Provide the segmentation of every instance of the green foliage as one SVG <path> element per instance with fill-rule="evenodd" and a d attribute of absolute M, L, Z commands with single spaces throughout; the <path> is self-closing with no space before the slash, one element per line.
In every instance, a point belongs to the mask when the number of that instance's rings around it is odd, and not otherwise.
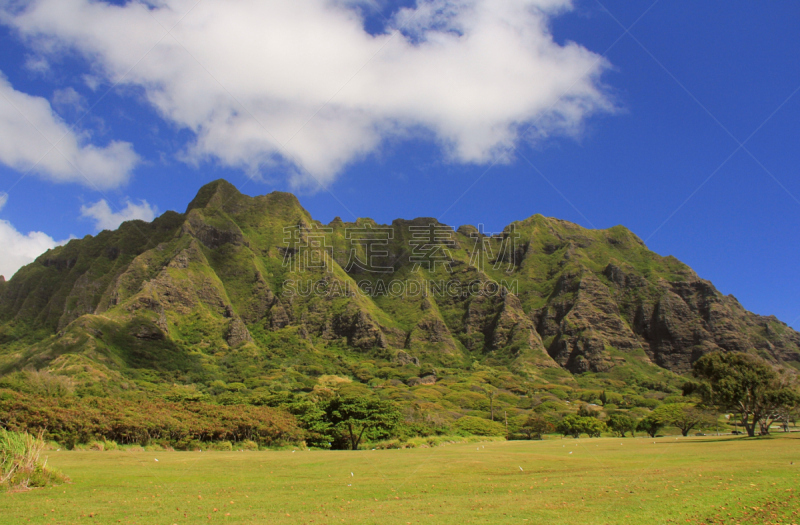
<path fill-rule="evenodd" d="M 302 441 L 303 433 L 294 417 L 284 412 L 269 408 L 243 405 L 224 406 L 200 402 L 178 403 L 142 398 L 134 400 L 99 398 L 45 398 L 7 392 L 0 396 L 0 412 L 4 418 L 4 425 L 12 431 L 41 431 L 46 439 L 55 441 L 69 448 L 77 444 L 100 440 L 116 441 L 121 444 L 136 444 L 167 443 L 176 448 L 188 448 L 191 443 L 225 441 L 237 442 L 251 440 L 266 446 L 272 446 Z"/>
<path fill-rule="evenodd" d="M 579 438 L 581 434 L 586 434 L 590 437 L 599 437 L 604 432 L 608 430 L 606 424 L 593 417 L 585 417 L 577 415 L 568 415 L 559 422 L 556 426 L 556 431 L 565 436 L 571 436 L 575 438 Z"/>
<path fill-rule="evenodd" d="M 615 343 L 635 324 L 636 311 L 647 311 L 664 298 L 663 280 L 676 283 L 697 278 L 690 269 L 675 259 L 651 253 L 635 235 L 622 227 L 590 231 L 564 221 L 537 216 L 514 224 L 523 243 L 524 264 L 502 251 L 503 236 L 484 237 L 502 264 L 477 271 L 470 262 L 475 239 L 460 231 L 447 268 L 414 267 L 406 257 L 412 228 L 430 220 L 398 221 L 381 263 L 394 268 L 391 279 L 444 280 L 463 286 L 510 279 L 519 285 L 514 294 L 491 297 L 468 295 L 388 296 L 304 294 L 285 280 L 306 280 L 328 292 L 342 285 L 354 292 L 362 278 L 376 288 L 387 283 L 387 275 L 346 269 L 351 252 L 366 258 L 366 247 L 348 238 L 345 228 L 376 224 L 367 218 L 346 224 L 336 220 L 321 241 L 333 249 L 331 268 L 302 271 L 287 263 L 303 260 L 311 248 L 286 248 L 286 228 L 316 224 L 293 195 L 277 192 L 252 199 L 223 180 L 203 186 L 184 214 L 168 212 L 151 223 L 135 222 L 52 249 L 0 286 L 0 387 L 25 395 L 29 403 L 18 415 L 10 413 L 12 406 L 0 404 L 0 421 L 15 421 L 23 428 L 43 428 L 71 445 L 113 436 L 135 442 L 161 440 L 185 448 L 252 438 L 257 445 L 304 440 L 312 447 L 352 448 L 354 433 L 324 409 L 331 398 L 368 398 L 393 405 L 405 421 L 391 430 L 365 425 L 362 438 L 435 436 L 450 432 L 505 435 L 489 420 L 506 413 L 516 433 L 531 414 L 556 418 L 576 410 L 576 401 L 602 404 L 609 415 L 618 407 L 640 416 L 664 404 L 685 402 L 677 393 L 685 378 L 655 365 L 644 349 Z M 726 302 L 738 313 L 719 322 L 766 347 L 793 349 L 793 330 L 777 322 L 764 324 Z M 548 353 L 569 339 L 575 352 L 565 367 L 557 366 Z M 579 416 L 603 418 L 600 410 L 583 407 Z M 279 429 L 273 435 L 256 423 L 260 418 Z M 435 375 L 435 385 L 408 380 Z M 540 329 L 544 349 L 530 331 Z M 604 301 L 614 302 L 619 310 L 601 308 Z M 707 299 L 727 301 L 710 289 Z M 93 405 L 107 399 L 108 411 Z M 597 344 L 598 352 L 579 354 Z"/>
<path fill-rule="evenodd" d="M 599 398 L 600 402 L 604 406 L 608 404 L 621 405 L 623 402 L 623 396 L 612 392 L 608 392 L 604 390 L 601 394 Z"/>
<path fill-rule="evenodd" d="M 651 413 L 640 420 L 637 425 L 637 430 L 646 432 L 649 436 L 654 438 L 665 425 L 667 423 Z"/>
<path fill-rule="evenodd" d="M 454 428 L 464 435 L 485 436 L 504 436 L 506 433 L 505 427 L 500 423 L 486 419 L 473 416 L 464 416 L 455 421 Z"/>
<path fill-rule="evenodd" d="M 797 405 L 800 398 L 796 387 L 790 384 L 790 377 L 778 372 L 775 368 L 761 358 L 743 353 L 728 353 L 716 352 L 705 355 L 693 365 L 693 374 L 703 382 L 699 384 L 687 384 L 684 392 L 688 394 L 698 393 L 707 404 L 717 407 L 720 411 L 728 411 L 738 414 L 741 423 L 751 437 L 755 435 L 756 426 L 759 425 L 762 434 L 767 434 L 772 422 Z"/>
<path fill-rule="evenodd" d="M 606 423 L 609 429 L 624 438 L 626 434 L 629 431 L 633 437 L 637 427 L 637 422 L 634 418 L 622 413 L 613 413 L 608 419 Z"/>
<path fill-rule="evenodd" d="M 0 427 L 0 490 L 23 489 L 39 487 L 66 482 L 69 478 L 42 463 L 40 456 L 45 444 L 40 434 L 37 438 L 26 432 L 10 432 Z"/>
<path fill-rule="evenodd" d="M 327 449 L 331 447 L 336 438 L 334 432 L 333 423 L 328 417 L 328 412 L 318 404 L 309 400 L 302 399 L 282 406 L 295 416 L 305 431 L 305 440 L 308 446 Z"/>
<path fill-rule="evenodd" d="M 694 428 L 704 428 L 711 425 L 715 420 L 710 414 L 688 403 L 672 403 L 663 405 L 653 411 L 652 417 L 663 424 L 673 426 L 681 430 L 682 436 L 688 436 L 689 432 Z"/>
<path fill-rule="evenodd" d="M 380 400 L 374 397 L 354 396 L 338 396 L 329 400 L 323 407 L 324 417 L 336 434 L 335 443 L 338 449 L 344 445 L 352 450 L 356 450 L 364 437 L 370 440 L 384 439 L 389 437 L 400 421 L 402 415 L 393 403 Z"/>
<path fill-rule="evenodd" d="M 541 416 L 534 414 L 527 418 L 520 428 L 521 432 L 527 436 L 527 439 L 542 439 L 543 434 L 551 432 L 555 430 L 555 425 L 547 419 Z"/>

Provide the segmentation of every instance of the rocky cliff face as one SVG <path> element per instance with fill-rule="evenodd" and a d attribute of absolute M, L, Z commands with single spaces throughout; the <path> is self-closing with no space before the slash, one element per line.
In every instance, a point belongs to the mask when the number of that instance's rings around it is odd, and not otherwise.
<path fill-rule="evenodd" d="M 775 318 L 750 314 L 731 296 L 724 296 L 679 261 L 650 252 L 637 237 L 623 227 L 589 231 L 567 222 L 537 216 L 512 224 L 500 235 L 486 236 L 470 225 L 454 230 L 431 219 L 399 220 L 388 226 L 364 219 L 348 224 L 338 218 L 326 226 L 313 220 L 293 195 L 277 192 L 251 199 L 222 180 L 203 187 L 184 214 L 169 212 L 150 223 L 135 221 L 123 224 L 119 230 L 81 239 L 47 252 L 0 286 L 0 366 L 7 370 L 33 363 L 44 367 L 65 353 L 105 352 L 114 357 L 156 341 L 161 351 L 182 354 L 188 362 L 216 363 L 232 352 L 286 352 L 314 352 L 323 349 L 389 357 L 400 366 L 469 366 L 476 361 L 503 367 L 530 379 L 546 370 L 562 368 L 572 373 L 607 372 L 631 356 L 679 373 L 687 372 L 696 359 L 713 350 L 754 352 L 774 362 L 800 363 L 800 335 Z"/>

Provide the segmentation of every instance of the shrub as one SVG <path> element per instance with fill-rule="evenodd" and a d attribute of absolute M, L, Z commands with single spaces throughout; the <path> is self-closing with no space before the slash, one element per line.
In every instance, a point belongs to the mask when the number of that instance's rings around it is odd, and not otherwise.
<path fill-rule="evenodd" d="M 45 446 L 41 436 L 35 437 L 27 433 L 8 432 L 4 429 L 0 429 L 0 489 L 26 489 L 32 487 L 42 487 L 52 484 L 65 482 L 69 479 L 59 472 L 48 467 L 40 461 L 40 455 Z"/>
<path fill-rule="evenodd" d="M 278 446 L 287 442 L 296 443 L 304 439 L 296 417 L 283 411 L 263 406 L 234 405 L 226 406 L 202 402 L 176 403 L 162 400 L 97 398 L 53 398 L 0 392 L 0 416 L 10 431 L 44 430 L 44 437 L 58 442 L 71 449 L 77 444 L 99 442 L 114 441 L 122 445 L 150 445 L 154 443 L 169 444 L 182 449 L 201 448 L 195 444 L 223 441 L 236 442 L 250 440 L 266 446 Z"/>
<path fill-rule="evenodd" d="M 484 436 L 503 436 L 506 434 L 505 427 L 500 423 L 472 416 L 464 416 L 455 421 L 453 426 L 461 433 L 465 435 Z"/>
<path fill-rule="evenodd" d="M 239 448 L 243 450 L 252 451 L 257 451 L 258 449 L 258 445 L 255 441 L 248 440 L 237 444 L 237 448 Z"/>

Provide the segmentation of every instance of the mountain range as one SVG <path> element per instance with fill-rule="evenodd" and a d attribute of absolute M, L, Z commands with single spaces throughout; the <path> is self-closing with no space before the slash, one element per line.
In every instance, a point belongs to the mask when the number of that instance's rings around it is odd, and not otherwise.
<path fill-rule="evenodd" d="M 700 356 L 716 350 L 752 352 L 774 363 L 800 368 L 800 334 L 774 317 L 749 313 L 732 295 L 724 295 L 675 257 L 657 255 L 624 226 L 592 231 L 562 220 L 535 215 L 507 226 L 502 233 L 490 235 L 466 224 L 455 229 L 430 218 L 398 219 L 385 226 L 366 218 L 347 223 L 337 218 L 327 225 L 314 220 L 293 194 L 277 192 L 255 197 L 245 196 L 229 183 L 219 179 L 202 187 L 183 213 L 168 211 L 150 223 L 135 220 L 50 250 L 0 284 L 0 374 L 39 370 L 69 378 L 78 390 L 96 395 L 114 395 L 126 392 L 191 392 L 207 395 L 253 396 L 256 392 L 307 392 L 322 388 L 381 389 L 394 399 L 439 414 L 484 410 L 476 384 L 491 383 L 508 395 L 497 402 L 512 408 L 533 391 L 588 388 L 672 392 Z"/>

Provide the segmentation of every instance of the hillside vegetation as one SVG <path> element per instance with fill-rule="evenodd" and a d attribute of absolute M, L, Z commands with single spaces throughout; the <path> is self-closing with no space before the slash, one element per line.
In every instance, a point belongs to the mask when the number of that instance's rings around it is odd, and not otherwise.
<path fill-rule="evenodd" d="M 279 192 L 249 198 L 221 179 L 202 187 L 184 213 L 168 212 L 148 224 L 139 220 L 52 249 L 0 285 L 0 382 L 2 406 L 13 406 L 23 395 L 55 421 L 79 405 L 78 415 L 90 413 L 91 400 L 111 399 L 113 410 L 157 413 L 168 411 L 180 436 L 170 442 L 188 442 L 231 431 L 223 421 L 218 433 L 194 428 L 218 406 L 238 407 L 242 419 L 262 418 L 275 427 L 251 439 L 265 443 L 292 440 L 297 424 L 308 430 L 308 403 L 321 403 L 336 396 L 371 396 L 392 402 L 402 410 L 402 434 L 423 435 L 459 431 L 455 421 L 466 416 L 499 422 L 515 433 L 533 413 L 558 417 L 575 413 L 580 404 L 603 405 L 602 418 L 618 410 L 640 419 L 662 404 L 675 401 L 694 361 L 713 351 L 750 353 L 782 367 L 800 367 L 800 335 L 779 320 L 747 312 L 733 296 L 724 296 L 677 259 L 654 254 L 624 226 L 597 231 L 538 215 L 512 224 L 491 236 L 467 225 L 455 230 L 432 219 L 396 220 L 385 226 L 365 218 L 349 224 L 337 218 L 326 226 L 314 220 L 293 195 Z M 43 417 L 14 422 L 21 427 L 42 425 Z M 91 432 L 75 430 L 68 439 L 89 439 Z"/>

